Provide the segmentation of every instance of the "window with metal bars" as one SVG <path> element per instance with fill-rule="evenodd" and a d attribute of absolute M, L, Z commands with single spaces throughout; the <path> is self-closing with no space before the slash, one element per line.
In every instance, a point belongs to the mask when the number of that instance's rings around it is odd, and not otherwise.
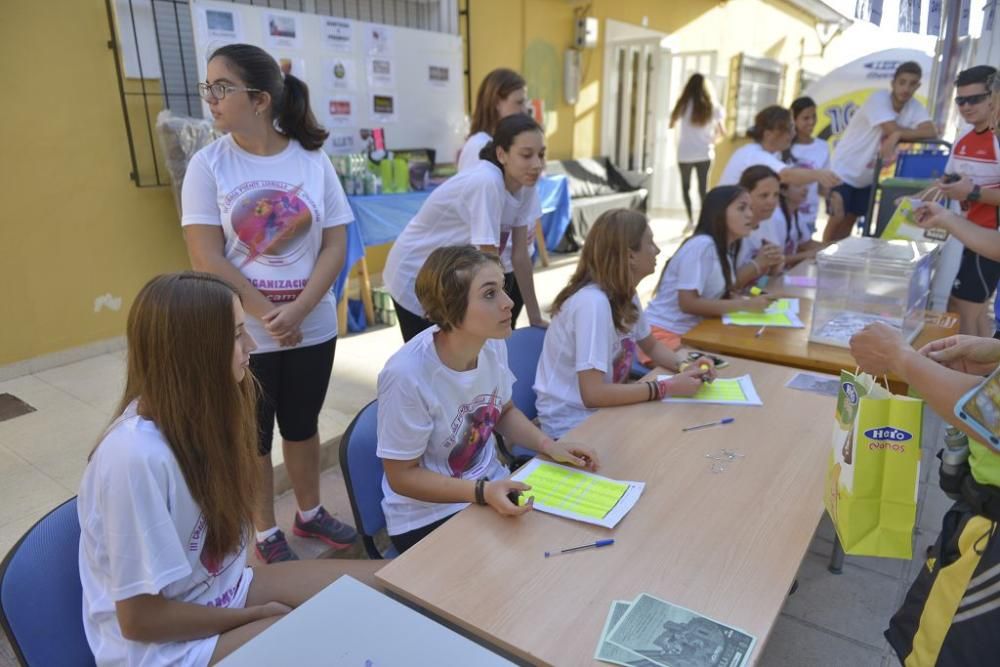
<path fill-rule="evenodd" d="M 197 59 L 206 55 L 196 53 L 189 0 L 105 0 L 110 34 L 108 45 L 113 54 L 132 169 L 130 177 L 138 187 L 168 186 L 170 182 L 155 132 L 156 119 L 161 110 L 168 109 L 175 114 L 198 118 L 202 117 L 202 107 L 197 92 Z M 458 12 L 458 0 L 219 0 L 224 2 L 272 8 L 445 33 L 459 34 L 459 17 L 468 19 L 467 1 L 463 10 Z M 466 48 L 465 76 L 468 91 L 468 48 Z"/>

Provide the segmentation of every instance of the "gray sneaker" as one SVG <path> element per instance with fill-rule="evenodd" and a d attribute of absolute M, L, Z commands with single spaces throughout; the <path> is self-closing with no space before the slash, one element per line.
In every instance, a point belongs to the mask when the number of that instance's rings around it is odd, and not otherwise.
<path fill-rule="evenodd" d="M 256 542 L 256 551 L 260 559 L 269 564 L 279 562 L 299 560 L 298 556 L 291 550 L 282 531 L 279 530 L 262 542 Z"/>
<path fill-rule="evenodd" d="M 311 521 L 303 522 L 296 511 L 293 526 L 293 533 L 297 536 L 301 537 L 318 539 L 335 549 L 345 549 L 357 540 L 357 533 L 354 527 L 339 521 L 327 513 L 325 509 L 321 507 L 316 515 Z"/>

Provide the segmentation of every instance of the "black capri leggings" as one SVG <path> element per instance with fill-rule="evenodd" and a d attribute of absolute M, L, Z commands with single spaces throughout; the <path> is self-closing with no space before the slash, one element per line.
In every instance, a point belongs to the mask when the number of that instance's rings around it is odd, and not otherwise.
<path fill-rule="evenodd" d="M 291 441 L 304 441 L 315 435 L 318 430 L 318 416 L 324 402 L 331 375 L 335 353 L 336 337 L 329 341 L 310 346 L 251 355 L 250 368 L 260 385 L 261 394 L 258 403 L 259 452 L 263 456 L 270 456 L 275 418 L 283 439 Z"/>
<path fill-rule="evenodd" d="M 690 195 L 691 177 L 692 168 L 697 171 L 698 181 L 698 187 L 700 202 L 703 203 L 707 189 L 708 174 L 711 162 L 707 160 L 705 161 L 686 163 L 683 162 L 679 163 L 683 199 L 689 220 L 694 221 L 692 203 Z"/>

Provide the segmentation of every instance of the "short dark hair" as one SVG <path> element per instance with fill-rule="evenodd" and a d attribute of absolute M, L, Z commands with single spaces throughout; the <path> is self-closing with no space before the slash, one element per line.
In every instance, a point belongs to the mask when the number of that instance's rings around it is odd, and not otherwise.
<path fill-rule="evenodd" d="M 415 279 L 415 294 L 425 312 L 425 318 L 439 326 L 440 330 L 447 332 L 462 325 L 469 304 L 469 291 L 480 266 L 492 263 L 502 269 L 499 256 L 484 252 L 472 245 L 457 246 L 444 246 L 435 249 L 424 262 Z"/>
<path fill-rule="evenodd" d="M 955 82 L 956 87 L 980 83 L 988 88 L 989 80 L 998 70 L 990 65 L 977 65 L 958 73 Z"/>
<path fill-rule="evenodd" d="M 792 130 L 792 119 L 791 112 L 787 109 L 778 105 L 771 105 L 763 109 L 756 114 L 753 125 L 746 132 L 747 136 L 758 143 L 762 142 L 764 136 L 764 132 L 768 130 Z"/>
<path fill-rule="evenodd" d="M 915 75 L 919 78 L 922 78 L 922 69 L 918 63 L 914 61 L 906 61 L 899 65 L 895 71 L 893 77 L 893 82 L 902 74 L 906 73 Z"/>

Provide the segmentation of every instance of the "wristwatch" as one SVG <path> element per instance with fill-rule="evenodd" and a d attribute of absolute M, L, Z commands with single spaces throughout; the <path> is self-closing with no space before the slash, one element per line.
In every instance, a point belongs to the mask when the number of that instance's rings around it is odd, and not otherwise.
<path fill-rule="evenodd" d="M 979 201 L 981 197 L 981 188 L 978 184 L 973 186 L 972 190 L 970 192 L 966 197 L 966 201 L 973 202 Z"/>

